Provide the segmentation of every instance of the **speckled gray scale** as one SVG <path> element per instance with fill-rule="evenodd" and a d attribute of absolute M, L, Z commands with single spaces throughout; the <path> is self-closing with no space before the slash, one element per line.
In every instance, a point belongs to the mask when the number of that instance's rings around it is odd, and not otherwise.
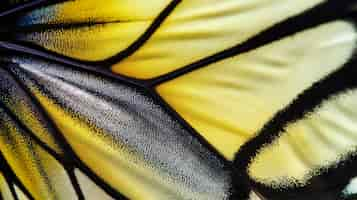
<path fill-rule="evenodd" d="M 47 122 L 43 114 L 31 99 L 27 93 L 23 90 L 18 82 L 5 70 L 7 64 L 1 64 L 4 68 L 0 68 L 0 105 L 5 106 L 11 111 L 14 116 L 35 135 L 41 140 L 58 153 L 62 154 L 63 153 L 54 135 L 53 136 L 54 131 L 53 127 Z"/>
<path fill-rule="evenodd" d="M 84 72 L 71 69 L 67 67 L 52 63 L 44 62 L 26 58 L 13 58 L 13 62 L 19 64 L 10 68 L 13 73 L 31 90 L 36 88 L 49 98 L 81 120 L 103 131 L 98 135 L 92 135 L 99 140 L 107 141 L 108 145 L 120 152 L 125 151 L 131 152 L 137 159 L 130 160 L 132 166 L 139 165 L 138 160 L 144 161 L 145 167 L 158 177 L 158 181 L 167 192 L 170 198 L 185 199 L 227 199 L 230 181 L 228 173 L 224 168 L 224 164 L 211 152 L 177 122 L 159 105 L 136 89 L 118 82 Z"/>

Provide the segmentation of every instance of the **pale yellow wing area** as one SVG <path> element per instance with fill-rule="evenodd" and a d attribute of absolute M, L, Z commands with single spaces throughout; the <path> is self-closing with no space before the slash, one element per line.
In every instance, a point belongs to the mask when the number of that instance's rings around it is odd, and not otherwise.
<path fill-rule="evenodd" d="M 17 196 L 19 199 L 20 200 L 29 200 L 29 198 L 24 194 L 20 188 L 15 185 L 15 189 Z M 7 200 L 6 198 L 5 200 Z"/>
<path fill-rule="evenodd" d="M 1 172 L 0 175 L 0 189 L 1 193 L 0 194 L 4 200 L 13 200 L 13 196 L 12 195 L 8 184 L 4 176 L 3 172 Z"/>
<path fill-rule="evenodd" d="M 251 193 L 250 191 L 249 200 L 261 200 L 261 198 L 259 198 L 259 197 L 256 193 L 252 191 Z"/>
<path fill-rule="evenodd" d="M 31 11 L 20 17 L 17 22 L 20 27 L 16 33 L 16 39 L 21 41 L 32 42 L 54 52 L 74 58 L 90 61 L 96 61 L 105 59 L 115 55 L 126 48 L 141 36 L 159 14 L 171 2 L 167 0 L 156 0 L 148 2 L 141 0 L 136 0 L 132 1 L 126 0 L 108 0 L 99 4 L 97 0 L 77 0 L 73 1 L 67 1 Z M 21 31 L 27 28 L 32 28 L 32 31 Z"/>
<path fill-rule="evenodd" d="M 18 178 L 29 191 L 35 199 L 46 199 L 50 200 L 61 199 L 75 199 L 76 195 L 68 178 L 62 166 L 50 155 L 46 152 L 30 138 L 26 132 L 0 107 L 0 114 L 1 118 L 0 125 L 0 147 L 1 151 L 11 168 Z"/>
<path fill-rule="evenodd" d="M 320 170 L 337 164 L 345 159 L 352 154 L 354 155 L 357 149 L 357 113 L 356 109 L 357 105 L 357 90 L 355 89 L 325 101 L 317 110 L 300 120 L 287 126 L 286 132 L 273 143 L 268 145 L 261 150 L 253 160 L 248 169 L 250 176 L 254 179 L 260 182 L 271 185 L 278 184 L 279 187 L 299 185 L 305 185 L 310 178 L 319 174 Z M 352 190 L 352 183 L 348 190 Z"/>
<path fill-rule="evenodd" d="M 243 42 L 262 31 L 290 17 L 301 13 L 324 1 L 322 0 L 303 0 L 295 1 L 277 0 L 273 1 L 269 0 L 207 0 L 205 1 L 194 0 L 190 1 L 182 1 L 160 27 L 152 36 L 136 53 L 111 68 L 115 72 L 138 78 L 150 78 L 164 74 L 208 56 Z"/>
<path fill-rule="evenodd" d="M 104 200 L 115 200 L 109 196 L 100 188 L 84 174 L 80 171 L 79 170 L 75 170 L 75 173 L 78 180 L 80 186 L 86 199 L 89 200 L 99 200 L 97 199 Z"/>
<path fill-rule="evenodd" d="M 215 63 L 158 86 L 157 90 L 166 101 L 207 140 L 229 159 L 231 159 L 240 146 L 255 134 L 276 112 L 284 107 L 301 92 L 323 77 L 340 67 L 351 57 L 357 37 L 353 24 L 342 21 L 335 21 L 307 30 L 247 53 Z"/>

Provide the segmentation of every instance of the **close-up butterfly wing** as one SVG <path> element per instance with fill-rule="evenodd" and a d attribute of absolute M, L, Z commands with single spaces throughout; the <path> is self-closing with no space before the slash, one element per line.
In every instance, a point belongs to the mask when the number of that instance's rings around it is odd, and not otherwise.
<path fill-rule="evenodd" d="M 353 0 L 234 0 L 180 1 L 156 0 L 148 1 L 109 0 L 101 2 L 92 0 L 22 1 L 8 1 L 0 2 L 0 190 L 2 199 L 196 199 L 274 200 L 279 199 L 356 199 L 356 189 L 355 154 L 357 145 L 356 108 L 355 48 L 357 44 L 357 3 Z"/>

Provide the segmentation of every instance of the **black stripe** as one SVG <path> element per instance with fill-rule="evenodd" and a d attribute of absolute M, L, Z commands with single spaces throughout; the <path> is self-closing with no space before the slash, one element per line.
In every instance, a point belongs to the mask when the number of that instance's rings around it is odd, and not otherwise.
<path fill-rule="evenodd" d="M 16 124 L 16 125 L 28 134 L 32 139 L 48 153 L 55 158 L 58 162 L 63 163 L 69 162 L 65 160 L 64 160 L 63 156 L 62 156 L 55 151 L 44 142 L 40 139 L 29 129 L 21 122 L 21 120 L 16 117 L 7 106 L 3 104 L 4 103 L 0 101 L 0 108 L 4 110 L 4 111 Z"/>
<path fill-rule="evenodd" d="M 348 2 L 345 0 L 338 3 L 334 0 L 322 5 L 325 5 L 325 10 L 321 9 L 321 7 L 324 8 L 324 6 L 319 6 L 318 12 L 314 7 L 313 12 L 309 11 L 303 14 L 305 17 L 298 16 L 287 20 L 287 21 L 277 25 L 270 29 L 249 40 L 241 45 L 236 46 L 236 49 L 229 49 L 209 57 L 190 65 L 185 67 L 181 70 L 178 70 L 161 77 L 157 79 L 153 79 L 152 86 L 154 86 L 161 83 L 172 79 L 199 68 L 205 66 L 209 64 L 253 49 L 258 47 L 258 46 L 266 44 L 285 36 L 289 35 L 309 27 L 312 27 L 324 22 L 334 20 L 340 17 L 348 16 L 343 8 L 343 11 L 338 13 L 335 11 L 342 7 L 341 3 L 342 4 Z M 321 103 L 324 98 L 328 98 L 331 96 L 326 93 L 324 97 L 320 99 L 321 101 L 311 106 L 311 108 L 306 107 L 304 112 L 309 112 L 308 110 L 313 108 Z M 285 30 L 283 29 L 288 29 L 280 33 L 278 30 Z M 167 105 L 163 105 L 163 107 L 172 108 Z M 317 91 L 315 90 L 309 95 L 313 97 L 312 93 Z M 300 117 L 304 116 L 307 113 L 303 113 Z M 260 147 L 258 144 L 258 147 L 253 149 L 259 149 Z M 325 87 L 317 86 L 321 88 L 320 89 Z M 335 4 L 335 7 L 331 6 Z M 280 122 L 282 124 L 284 120 Z M 288 25 L 290 23 L 293 25 Z M 304 97 L 308 99 L 310 98 Z M 310 103 L 314 104 L 314 102 Z M 299 118 L 297 117 L 295 120 Z"/>
<path fill-rule="evenodd" d="M 78 182 L 78 180 L 74 172 L 74 168 L 72 168 L 67 171 L 67 172 L 71 182 L 74 188 L 78 198 L 78 200 L 85 200 L 85 197 L 80 186 Z"/>
<path fill-rule="evenodd" d="M 86 166 L 83 162 L 77 155 L 70 145 L 64 137 L 51 119 L 43 109 L 40 104 L 37 100 L 23 83 L 18 78 L 10 69 L 7 69 L 7 70 L 17 82 L 20 86 L 25 92 L 31 100 L 47 120 L 46 120 L 52 128 L 53 128 L 55 137 L 62 148 L 66 156 L 69 157 L 71 162 L 75 163 L 75 166 L 79 168 L 82 171 L 97 185 L 101 188 L 110 196 L 111 196 L 116 199 L 127 199 L 126 197 L 103 180 L 93 172 L 90 168 Z M 17 65 L 13 63 L 9 64 L 10 65 L 14 65 L 11 67 L 17 67 Z M 65 163 L 62 162 L 62 163 L 66 169 Z M 42 140 L 38 140 L 36 141 L 40 141 Z"/>
<path fill-rule="evenodd" d="M 8 180 L 8 185 L 12 195 L 14 199 L 15 200 L 19 200 L 17 193 L 13 184 L 14 183 L 10 183 Z"/>
<path fill-rule="evenodd" d="M 78 60 L 65 57 L 59 54 L 55 53 L 48 53 L 48 51 L 42 47 L 36 46 L 32 44 L 28 43 L 17 44 L 13 43 L 4 42 L 0 40 L 0 53 L 7 54 L 11 53 L 13 55 L 31 55 L 32 57 L 39 58 L 46 61 L 50 61 L 62 64 L 77 70 L 83 70 L 91 72 L 91 73 L 107 77 L 118 80 L 137 87 L 143 88 L 147 85 L 146 81 L 139 80 L 119 74 L 115 74 L 111 72 L 109 68 L 105 68 L 104 66 L 96 66 L 88 65 Z"/>
<path fill-rule="evenodd" d="M 250 51 L 262 46 L 273 42 L 306 29 L 314 27 L 318 25 L 338 19 L 349 17 L 356 17 L 357 13 L 350 11 L 349 6 L 350 8 L 352 0 L 332 0 L 325 3 L 317 5 L 317 6 L 298 15 L 287 19 L 269 28 L 255 36 L 242 43 L 202 59 L 198 61 L 175 70 L 159 77 L 147 81 L 153 86 L 155 86 L 173 79 L 216 62 L 228 58 Z"/>
<path fill-rule="evenodd" d="M 5 198 L 3 194 L 4 192 L 0 190 L 0 200 L 4 200 L 4 198 Z"/>
<path fill-rule="evenodd" d="M 264 126 L 255 137 L 242 146 L 235 156 L 233 176 L 234 184 L 232 190 L 235 194 L 238 187 L 243 184 L 238 181 L 243 180 L 253 183 L 256 182 L 250 178 L 247 173 L 247 168 L 254 157 L 265 145 L 270 144 L 278 137 L 285 133 L 285 129 L 289 123 L 292 123 L 305 117 L 309 113 L 314 111 L 323 102 L 339 94 L 357 87 L 357 79 L 355 76 L 357 72 L 357 57 L 354 57 L 345 64 L 345 65 L 333 73 L 327 76 L 321 80 L 315 83 L 309 88 L 304 91 L 285 108 L 277 112 L 273 118 L 268 122 Z"/>
<path fill-rule="evenodd" d="M 161 107 L 162 107 L 165 112 L 181 125 L 185 128 L 185 129 L 193 138 L 197 139 L 200 143 L 201 144 L 211 152 L 216 155 L 217 159 L 224 164 L 225 169 L 230 169 L 231 167 L 231 162 L 225 159 L 225 157 L 211 144 L 200 134 L 191 126 L 187 123 L 185 119 L 184 119 L 163 99 L 162 98 L 155 90 L 148 90 L 150 91 L 150 95 L 153 99 L 155 103 L 156 103 Z"/>
<path fill-rule="evenodd" d="M 73 164 L 70 160 L 70 159 L 63 155 L 60 155 L 56 152 L 44 142 L 40 139 L 25 125 L 9 110 L 7 106 L 3 104 L 4 103 L 0 101 L 0 108 L 4 110 L 7 115 L 14 121 L 19 128 L 26 132 L 27 136 L 28 136 L 38 145 L 44 150 L 48 153 L 57 161 L 63 166 L 70 180 L 77 195 L 79 200 L 84 200 L 84 196 L 78 184 L 78 182 L 76 178 L 73 173 Z"/>
<path fill-rule="evenodd" d="M 283 200 L 288 199 L 297 200 L 301 199 L 308 200 L 315 200 L 316 198 L 323 199 L 327 199 L 340 200 L 345 198 L 342 192 L 346 187 L 349 183 L 352 178 L 357 176 L 356 166 L 357 164 L 357 155 L 352 153 L 348 157 L 341 161 L 336 165 L 332 165 L 327 168 L 321 168 L 316 170 L 318 175 L 314 176 L 307 181 L 307 185 L 301 186 L 293 186 L 281 188 L 278 190 L 273 189 L 259 183 L 254 183 L 254 187 L 256 187 L 269 199 L 279 199 Z"/>
<path fill-rule="evenodd" d="M 18 188 L 22 190 L 23 193 L 27 196 L 29 200 L 34 200 L 34 198 L 32 195 L 23 184 L 12 170 L 10 166 L 3 155 L 1 151 L 0 152 L 0 168 L 3 173 L 4 176 L 7 181 L 11 191 L 11 186 L 12 184 L 16 184 Z"/>
<path fill-rule="evenodd" d="M 151 25 L 147 29 L 140 37 L 124 50 L 113 56 L 102 61 L 88 61 L 82 60 L 80 64 L 75 65 L 83 65 L 92 66 L 91 68 L 107 67 L 109 69 L 113 65 L 119 62 L 134 53 L 142 46 L 146 43 L 161 25 L 173 11 L 182 0 L 172 0 L 169 4 L 153 21 Z M 121 20 L 116 22 L 102 22 L 86 23 L 64 24 L 47 24 L 45 25 L 41 24 L 37 25 L 33 25 L 30 27 L 17 27 L 19 28 L 3 27 L 0 31 L 0 40 L 7 41 L 13 41 L 13 33 L 20 32 L 40 32 L 53 29 L 69 29 L 74 28 L 87 27 L 95 25 L 102 25 L 110 23 L 121 23 Z M 59 57 L 59 59 L 64 59 L 68 62 L 75 62 L 78 60 L 71 58 L 68 56 L 61 55 L 46 49 L 38 45 L 22 41 L 18 41 L 17 43 L 34 49 L 35 50 L 40 50 L 49 54 L 53 56 Z"/>
<path fill-rule="evenodd" d="M 146 41 L 150 39 L 150 38 L 156 31 L 165 20 L 173 11 L 181 1 L 182 0 L 173 0 L 159 15 L 145 32 L 139 38 L 126 49 L 114 56 L 108 59 L 107 59 L 103 62 L 97 62 L 94 64 L 99 65 L 111 66 L 119 62 L 125 58 L 131 55 L 147 42 Z"/>
<path fill-rule="evenodd" d="M 170 117 L 184 127 L 185 129 L 192 137 L 196 139 L 206 148 L 215 155 L 218 160 L 222 163 L 223 163 L 226 168 L 230 168 L 231 164 L 231 162 L 227 161 L 223 155 L 216 149 L 200 134 L 187 123 L 177 112 L 173 109 L 159 96 L 155 90 L 147 88 L 144 89 L 135 87 L 131 87 L 129 88 L 134 88 L 136 92 L 140 93 L 142 95 L 150 98 L 154 100 L 154 102 L 158 104 Z M 63 79 L 59 77 L 56 77 L 59 79 L 67 83 L 69 83 L 81 89 L 98 95 L 98 93 L 97 92 L 83 87 L 75 83 Z M 129 87 L 127 83 L 122 81 L 119 81 L 113 80 L 110 82 L 117 82 L 117 83 L 122 85 L 123 84 Z M 103 96 L 100 98 L 108 98 L 110 97 Z M 101 77 L 100 75 L 101 78 L 108 79 L 107 77 Z"/>

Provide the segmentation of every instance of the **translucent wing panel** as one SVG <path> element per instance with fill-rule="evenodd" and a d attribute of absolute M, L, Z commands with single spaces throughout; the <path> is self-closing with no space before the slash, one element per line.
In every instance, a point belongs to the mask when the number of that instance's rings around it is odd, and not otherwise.
<path fill-rule="evenodd" d="M 252 137 L 276 112 L 290 103 L 297 95 L 328 74 L 339 68 L 352 57 L 356 45 L 357 35 L 353 24 L 345 21 L 337 21 L 318 26 L 244 54 L 215 63 L 158 86 L 157 90 L 170 105 L 180 114 L 213 145 L 228 158 L 232 159 L 234 154 L 242 144 Z"/>
<path fill-rule="evenodd" d="M 112 198 L 107 194 L 100 188 L 91 180 L 84 174 L 82 173 L 78 170 L 76 170 L 75 173 L 79 183 L 80 187 L 81 187 L 84 194 L 86 200 L 96 200 L 100 199 L 103 200 L 115 200 Z"/>
<path fill-rule="evenodd" d="M 29 198 L 19 189 L 20 188 L 15 185 L 15 189 L 17 196 L 19 200 L 29 200 Z M 73 198 L 75 197 L 70 197 Z"/>
<path fill-rule="evenodd" d="M 272 144 L 265 147 L 254 160 L 249 169 L 252 176 L 256 179 L 264 182 L 273 183 L 287 178 L 286 183 L 281 183 L 283 187 L 286 184 L 305 184 L 310 178 L 318 173 L 318 170 L 327 166 L 335 165 L 339 162 L 355 152 L 357 145 L 357 110 L 357 91 L 355 90 L 334 98 L 324 103 L 314 112 L 303 119 L 289 125 L 286 129 L 286 133 Z M 289 163 L 289 165 L 281 165 L 285 162 Z"/>
<path fill-rule="evenodd" d="M 247 170 L 248 174 L 258 187 L 270 188 L 262 191 L 266 195 L 279 198 L 306 199 L 326 198 L 337 199 L 351 199 L 355 198 L 355 181 L 356 149 L 357 144 L 356 139 L 357 128 L 356 125 L 357 116 L 355 111 L 357 94 L 356 89 L 352 89 L 340 93 L 323 101 L 321 105 L 301 119 L 288 123 L 284 131 L 279 132 L 279 137 L 268 144 L 263 145 L 252 159 Z"/>
<path fill-rule="evenodd" d="M 203 58 L 243 42 L 271 26 L 290 17 L 301 13 L 322 2 L 321 0 L 284 1 L 280 0 L 276 1 L 256 0 L 250 1 L 238 0 L 219 1 L 221 0 L 197 1 L 182 1 L 160 27 L 145 44 L 134 54 L 116 65 L 113 66 L 113 71 L 138 78 L 150 78 L 158 76 L 174 70 L 199 60 Z"/>

